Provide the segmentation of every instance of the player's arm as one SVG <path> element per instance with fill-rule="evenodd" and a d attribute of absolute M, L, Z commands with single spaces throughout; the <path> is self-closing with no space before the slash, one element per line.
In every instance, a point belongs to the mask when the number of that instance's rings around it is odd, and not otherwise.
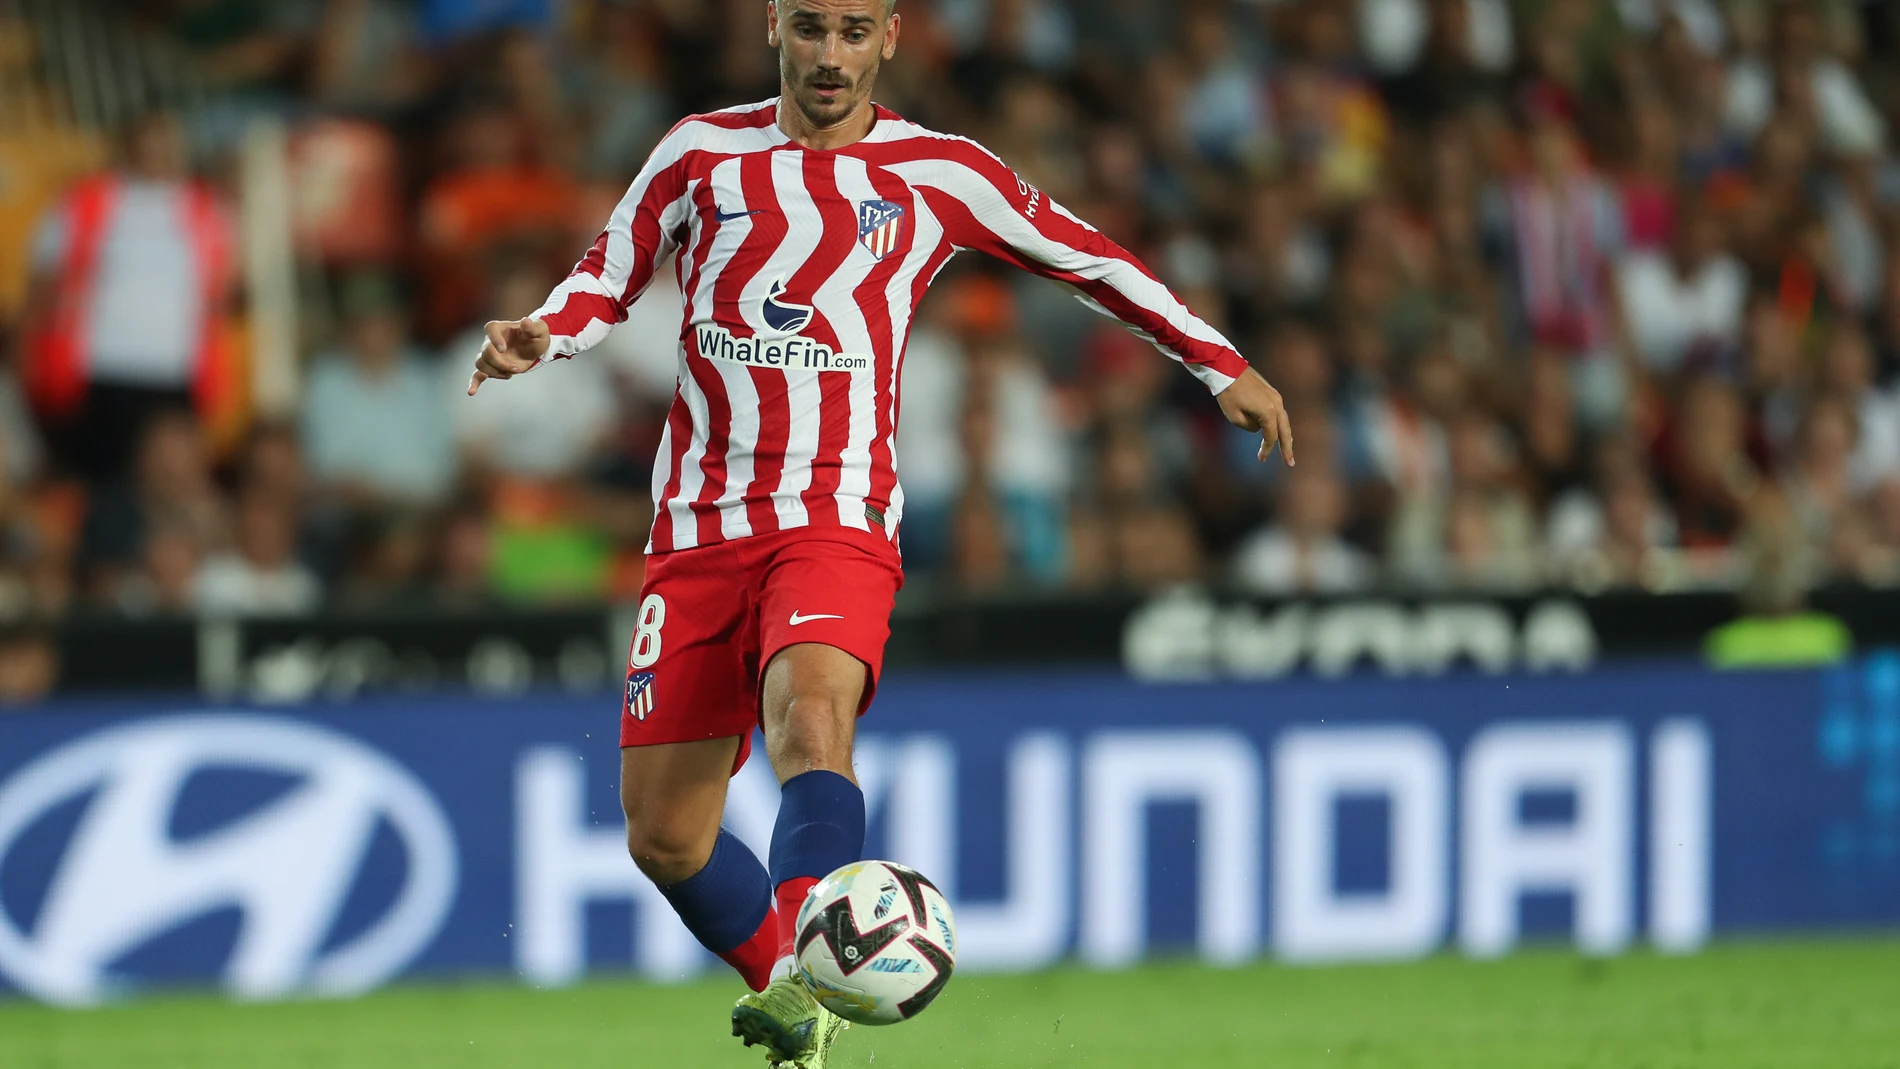
<path fill-rule="evenodd" d="M 1116 319 L 1190 370 L 1214 394 L 1224 416 L 1234 425 L 1263 435 L 1259 456 L 1263 461 L 1277 444 L 1287 464 L 1294 463 L 1292 428 L 1280 396 L 1220 333 L 1192 313 L 1178 297 L 1132 254 L 1058 205 L 991 154 L 970 142 L 950 142 L 930 181 L 922 183 L 925 197 L 958 246 L 981 250 L 1021 268 L 1074 286 L 1086 304 Z"/>
<path fill-rule="evenodd" d="M 468 392 L 472 396 L 487 379 L 509 379 L 553 358 L 573 356 L 600 342 L 650 284 L 659 265 L 674 252 L 691 207 L 684 178 L 691 134 L 684 122 L 661 142 L 621 200 L 597 241 L 540 308 L 521 320 L 487 322 L 483 349 L 477 359 Z"/>

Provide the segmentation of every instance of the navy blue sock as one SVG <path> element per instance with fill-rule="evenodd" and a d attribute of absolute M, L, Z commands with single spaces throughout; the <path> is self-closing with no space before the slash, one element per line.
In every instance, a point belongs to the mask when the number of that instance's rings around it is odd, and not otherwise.
<path fill-rule="evenodd" d="M 722 829 L 706 866 L 685 881 L 659 889 L 687 927 L 704 946 L 734 966 L 756 991 L 764 988 L 781 942 L 772 889 L 765 871 L 753 853 L 731 833 Z"/>
<path fill-rule="evenodd" d="M 801 774 L 784 783 L 770 850 L 770 876 L 774 886 L 799 878 L 821 879 L 837 868 L 862 859 L 866 822 L 864 797 L 860 789 L 846 777 L 833 772 L 820 770 Z"/>
<path fill-rule="evenodd" d="M 863 792 L 846 777 L 827 771 L 812 771 L 795 777 L 783 784 L 781 802 L 771 846 L 770 866 L 783 936 L 778 953 L 781 958 L 791 955 L 798 913 L 810 888 L 833 870 L 862 858 L 866 819 Z"/>

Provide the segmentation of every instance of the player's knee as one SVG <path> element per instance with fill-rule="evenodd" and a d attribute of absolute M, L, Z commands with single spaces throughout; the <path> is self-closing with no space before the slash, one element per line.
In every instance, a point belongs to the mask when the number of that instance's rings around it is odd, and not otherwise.
<path fill-rule="evenodd" d="M 821 769 L 849 771 L 856 708 L 844 696 L 820 690 L 807 693 L 794 693 L 774 739 L 770 741 L 775 767 L 793 773 Z"/>
<path fill-rule="evenodd" d="M 667 887 L 690 878 L 704 866 L 710 854 L 710 844 L 701 842 L 701 836 L 689 834 L 656 822 L 639 820 L 630 816 L 627 825 L 628 850 L 637 867 L 658 886 Z"/>

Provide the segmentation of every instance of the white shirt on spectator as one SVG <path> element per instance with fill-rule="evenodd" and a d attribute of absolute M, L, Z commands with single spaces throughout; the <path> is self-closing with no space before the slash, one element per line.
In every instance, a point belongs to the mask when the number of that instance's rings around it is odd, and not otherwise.
<path fill-rule="evenodd" d="M 1234 566 L 1234 580 L 1250 592 L 1272 595 L 1353 593 L 1367 588 L 1375 578 L 1375 564 L 1367 554 L 1334 535 L 1309 546 L 1304 553 L 1290 531 L 1274 526 L 1251 535 L 1237 551 Z"/>
<path fill-rule="evenodd" d="M 1361 47 L 1372 67 L 1384 74 L 1396 74 L 1412 69 L 1420 59 L 1430 32 L 1430 12 L 1426 0 L 1358 0 Z M 1474 64 L 1481 69 L 1499 73 L 1509 68 L 1514 58 L 1514 37 L 1508 0 L 1464 0 L 1468 27 L 1465 45 Z"/>
<path fill-rule="evenodd" d="M 322 480 L 360 483 L 391 497 L 422 503 L 440 500 L 450 490 L 456 472 L 453 439 L 446 402 L 466 389 L 466 378 L 454 393 L 445 387 L 444 377 L 411 354 L 380 376 L 368 378 L 348 356 L 333 354 L 318 361 L 308 381 L 304 419 L 304 442 L 312 472 Z"/>
<path fill-rule="evenodd" d="M 91 381 L 121 385 L 173 389 L 190 385 L 204 317 L 204 289 L 190 227 L 189 191 L 184 184 L 127 181 L 118 183 L 99 246 L 98 259 L 87 304 L 88 375 Z M 47 216 L 35 236 L 33 258 L 36 270 L 56 270 L 68 253 L 73 224 L 63 211 Z"/>
<path fill-rule="evenodd" d="M 1063 70 L 1072 64 L 1076 46 L 1074 20 L 1066 5 L 1050 0 L 1029 0 L 1005 6 L 989 0 L 938 0 L 933 13 L 948 32 L 958 51 L 965 54 L 983 51 L 1001 7 L 1006 10 L 1021 57 L 1037 68 L 1045 70 Z"/>
<path fill-rule="evenodd" d="M 193 602 L 198 611 L 215 614 L 254 615 L 302 615 L 315 611 L 321 600 L 321 586 L 316 577 L 301 563 L 292 562 L 273 569 L 262 569 L 239 554 L 226 554 L 211 558 L 202 565 L 193 583 Z"/>
<path fill-rule="evenodd" d="M 1650 36 L 1660 31 L 1664 17 L 1673 17 L 1680 20 L 1691 43 L 1705 55 L 1719 56 L 1727 43 L 1723 14 L 1711 0 L 1615 0 L 1615 5 L 1625 28 L 1640 36 Z"/>
<path fill-rule="evenodd" d="M 1856 493 L 1864 493 L 1885 480 L 1900 474 L 1900 390 L 1869 389 L 1860 399 L 1857 411 L 1859 430 L 1857 447 L 1849 462 L 1850 483 Z"/>
<path fill-rule="evenodd" d="M 927 327 L 913 334 L 904 359 L 901 385 L 904 409 L 898 432 L 899 468 L 906 499 L 929 503 L 944 503 L 962 490 L 966 474 L 962 427 L 967 379 L 966 358 L 955 339 Z M 1071 457 L 1053 392 L 1041 368 L 1028 359 L 1013 359 L 1000 369 L 995 385 L 994 434 L 988 459 L 990 484 L 1001 492 L 1054 497 L 1067 492 L 1071 482 Z"/>
<path fill-rule="evenodd" d="M 1810 74 L 1819 127 L 1829 149 L 1846 153 L 1876 152 L 1884 147 L 1886 124 L 1848 68 L 1836 59 L 1826 58 L 1814 62 Z M 1774 76 L 1767 63 L 1753 56 L 1735 60 L 1729 72 L 1725 122 L 1732 131 L 1751 139 L 1766 125 L 1775 107 Z"/>
<path fill-rule="evenodd" d="M 1607 530 L 1605 511 L 1597 493 L 1587 488 L 1575 487 L 1560 494 L 1548 507 L 1545 525 L 1545 552 L 1554 564 L 1566 564 L 1602 546 Z M 1653 508 L 1644 526 L 1648 545 L 1656 547 L 1674 546 L 1677 542 L 1677 523 L 1667 510 L 1659 506 Z"/>
<path fill-rule="evenodd" d="M 610 432 L 615 419 L 614 386 L 607 365 L 594 354 L 556 361 L 503 383 L 492 384 L 473 397 L 456 396 L 466 390 L 470 369 L 485 340 L 478 328 L 461 336 L 448 348 L 443 389 L 455 398 L 451 407 L 456 442 L 500 471 L 533 478 L 552 478 L 576 472 L 587 463 L 595 449 Z"/>
<path fill-rule="evenodd" d="M 1687 278 L 1681 278 L 1669 254 L 1647 250 L 1626 255 L 1616 269 L 1628 333 L 1648 369 L 1666 373 L 1678 369 L 1689 350 L 1699 342 L 1734 343 L 1740 335 L 1747 294 L 1747 276 L 1741 264 L 1730 256 L 1713 257 Z"/>

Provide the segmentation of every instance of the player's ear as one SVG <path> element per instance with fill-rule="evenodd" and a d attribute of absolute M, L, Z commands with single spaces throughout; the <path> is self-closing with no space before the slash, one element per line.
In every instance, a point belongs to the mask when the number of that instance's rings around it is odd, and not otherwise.
<path fill-rule="evenodd" d="M 767 0 L 768 32 L 768 45 L 773 48 L 779 47 L 780 42 L 778 30 L 778 16 L 776 0 Z"/>
<path fill-rule="evenodd" d="M 894 12 L 888 18 L 884 42 L 882 50 L 882 58 L 887 61 L 894 58 L 901 28 L 901 15 Z"/>

